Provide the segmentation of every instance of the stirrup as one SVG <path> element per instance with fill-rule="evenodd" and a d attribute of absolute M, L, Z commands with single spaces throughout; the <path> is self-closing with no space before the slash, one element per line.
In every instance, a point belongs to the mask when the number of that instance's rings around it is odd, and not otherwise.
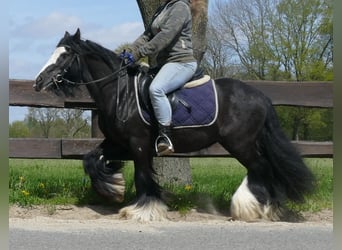
<path fill-rule="evenodd" d="M 157 156 L 161 156 L 168 155 L 174 153 L 174 148 L 172 143 L 170 139 L 167 135 L 160 135 L 156 138 L 155 143 L 155 150 L 157 154 Z M 159 151 L 158 148 L 158 141 L 161 139 L 165 139 L 167 142 L 167 144 L 165 144 L 165 149 L 162 150 L 164 151 Z"/>

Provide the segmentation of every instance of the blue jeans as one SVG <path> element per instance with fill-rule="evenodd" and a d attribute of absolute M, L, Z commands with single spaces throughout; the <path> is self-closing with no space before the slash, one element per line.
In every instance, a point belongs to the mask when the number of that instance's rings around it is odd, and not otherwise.
<path fill-rule="evenodd" d="M 160 70 L 155 77 L 150 85 L 149 92 L 152 104 L 157 121 L 162 125 L 167 126 L 171 125 L 172 117 L 172 113 L 171 106 L 167 98 L 167 94 L 181 87 L 188 81 L 189 81 L 194 74 L 197 67 L 197 62 L 181 63 L 175 62 L 171 62 L 165 64 Z"/>

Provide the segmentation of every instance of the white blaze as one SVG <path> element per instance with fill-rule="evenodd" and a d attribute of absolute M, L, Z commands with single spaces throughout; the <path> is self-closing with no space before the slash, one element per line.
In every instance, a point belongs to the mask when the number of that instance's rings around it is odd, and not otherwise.
<path fill-rule="evenodd" d="M 40 74 L 42 72 L 48 67 L 51 65 L 56 63 L 61 54 L 65 53 L 66 51 L 65 47 L 57 47 L 49 59 L 43 67 L 39 72 L 36 77 L 37 78 Z"/>

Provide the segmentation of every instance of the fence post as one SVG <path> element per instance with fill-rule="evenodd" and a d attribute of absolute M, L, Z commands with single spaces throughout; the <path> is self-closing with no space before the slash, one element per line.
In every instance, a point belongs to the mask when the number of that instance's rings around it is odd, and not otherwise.
<path fill-rule="evenodd" d="M 98 125 L 98 111 L 96 110 L 92 110 L 91 113 L 91 137 L 94 138 L 104 138 L 104 136 L 100 129 Z"/>

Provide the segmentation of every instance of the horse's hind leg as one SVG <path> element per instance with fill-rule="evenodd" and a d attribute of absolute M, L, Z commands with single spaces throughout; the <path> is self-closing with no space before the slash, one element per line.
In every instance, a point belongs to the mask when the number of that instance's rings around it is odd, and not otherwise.
<path fill-rule="evenodd" d="M 234 194 L 231 201 L 231 215 L 234 219 L 248 221 L 264 220 L 277 221 L 281 219 L 283 210 L 282 205 L 281 207 L 283 197 L 278 193 L 277 195 L 272 183 L 272 178 L 274 178 L 265 166 L 268 163 L 261 157 L 248 165 L 247 169 L 248 169 L 247 175 L 243 180 L 239 187 Z"/>
<path fill-rule="evenodd" d="M 258 133 L 253 141 L 247 141 L 239 148 L 235 148 L 231 153 L 247 168 L 248 173 L 241 185 L 233 196 L 231 204 L 231 213 L 234 218 L 250 221 L 259 219 L 274 220 L 285 219 L 286 214 L 284 213 L 287 199 L 298 203 L 304 201 L 304 195 L 311 192 L 314 188 L 315 184 L 315 178 L 303 161 L 300 155 L 282 131 L 275 113 L 274 109 L 270 106 L 263 127 Z"/>

